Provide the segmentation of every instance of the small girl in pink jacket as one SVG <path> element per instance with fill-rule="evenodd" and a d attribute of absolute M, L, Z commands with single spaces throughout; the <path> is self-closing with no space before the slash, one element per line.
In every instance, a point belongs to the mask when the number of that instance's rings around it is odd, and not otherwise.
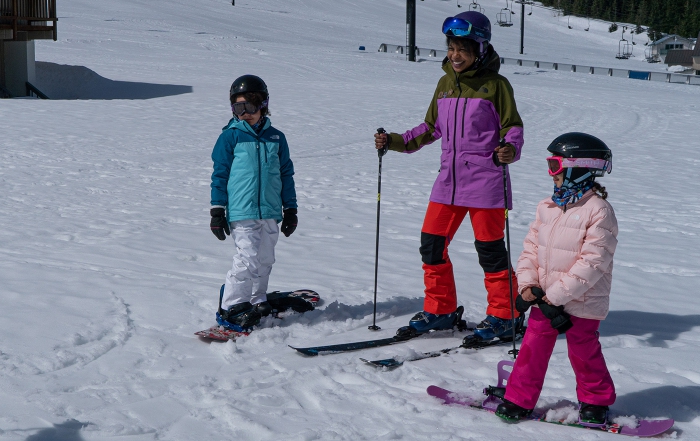
<path fill-rule="evenodd" d="M 524 250 L 517 263 L 518 307 L 522 311 L 533 305 L 522 346 L 507 384 L 504 403 L 499 405 L 496 414 L 507 421 L 514 421 L 529 416 L 538 400 L 558 333 L 566 333 L 569 358 L 576 377 L 580 422 L 585 425 L 600 426 L 606 423 L 608 407 L 616 401 L 615 389 L 601 350 L 598 330 L 600 322 L 607 316 L 612 277 L 613 257 L 617 242 L 618 226 L 612 206 L 606 201 L 607 192 L 595 179 L 612 170 L 612 152 L 599 138 L 583 133 L 567 133 L 556 138 L 547 149 L 554 155 L 548 159 L 549 173 L 554 179 L 554 195 L 538 203 L 535 219 L 524 241 Z"/>

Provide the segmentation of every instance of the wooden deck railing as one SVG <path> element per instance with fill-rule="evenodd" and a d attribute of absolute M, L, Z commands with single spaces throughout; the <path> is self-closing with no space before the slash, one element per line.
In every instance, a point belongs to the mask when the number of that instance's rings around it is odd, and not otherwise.
<path fill-rule="evenodd" d="M 12 30 L 12 39 L 17 41 L 19 32 L 26 32 L 47 31 L 51 32 L 54 41 L 57 40 L 57 27 L 56 0 L 0 0 L 0 30 Z"/>

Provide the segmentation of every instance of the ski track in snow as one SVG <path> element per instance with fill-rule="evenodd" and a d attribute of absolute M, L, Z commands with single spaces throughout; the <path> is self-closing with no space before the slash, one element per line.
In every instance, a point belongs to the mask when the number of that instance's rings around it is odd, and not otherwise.
<path fill-rule="evenodd" d="M 441 73 L 439 59 L 408 63 L 400 55 L 375 53 L 379 44 L 405 42 L 404 0 L 336 2 L 313 0 L 238 0 L 236 7 L 215 0 L 155 2 L 132 0 L 95 5 L 87 0 L 59 1 L 59 40 L 36 42 L 38 87 L 56 100 L 1 100 L 0 105 L 0 186 L 4 203 L 0 216 L 0 297 L 0 440 L 217 440 L 223 437 L 244 440 L 560 440 L 612 439 L 613 435 L 536 424 L 507 425 L 488 413 L 443 406 L 424 392 L 431 383 L 471 396 L 496 380 L 496 363 L 508 356 L 506 347 L 475 351 L 463 350 L 382 372 L 357 360 L 403 356 L 458 345 L 465 333 L 440 333 L 390 347 L 307 359 L 288 347 L 388 337 L 422 307 L 422 275 L 418 246 L 423 216 L 440 161 L 437 143 L 411 155 L 388 154 L 383 160 L 377 322 L 383 330 L 371 334 L 378 161 L 371 138 L 377 127 L 402 132 L 420 123 Z M 618 218 L 620 230 L 610 316 L 601 326 L 601 343 L 618 391 L 615 416 L 673 417 L 677 424 L 664 438 L 700 438 L 699 308 L 694 300 L 699 272 L 697 159 L 684 153 L 697 137 L 699 87 L 504 65 L 501 71 L 511 81 L 525 126 L 526 143 L 521 161 L 511 167 L 515 208 L 510 214 L 512 256 L 515 263 L 537 202 L 552 193 L 544 162 L 548 142 L 565 131 L 588 131 L 604 139 L 614 151 L 614 172 L 602 180 Z M 316 311 L 265 319 L 253 334 L 236 342 L 206 344 L 192 334 L 213 324 L 219 287 L 231 262 L 231 241 L 219 242 L 207 231 L 212 147 L 230 112 L 225 94 L 234 78 L 244 73 L 259 73 L 270 86 L 272 122 L 287 135 L 295 165 L 300 224 L 292 238 L 280 237 L 270 290 L 309 288 L 320 292 L 324 301 Z M 603 23 L 570 20 L 536 8 L 526 19 L 526 59 L 658 71 L 664 66 L 614 58 L 619 34 L 609 34 Z M 473 324 L 484 318 L 485 295 L 470 228 L 464 225 L 450 247 L 465 318 Z M 571 416 L 577 397 L 564 339 L 557 342 L 538 408 L 555 407 L 555 413 Z M 418 4 L 417 40 L 420 47 L 442 48 L 441 22 L 458 11 L 453 1 Z M 494 45 L 502 56 L 517 57 L 519 30 L 494 27 Z M 503 4 L 486 0 L 481 3 L 492 20 Z"/>

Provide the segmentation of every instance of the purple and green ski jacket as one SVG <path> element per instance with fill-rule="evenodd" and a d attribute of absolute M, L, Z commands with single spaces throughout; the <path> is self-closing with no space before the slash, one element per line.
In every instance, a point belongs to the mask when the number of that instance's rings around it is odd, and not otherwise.
<path fill-rule="evenodd" d="M 479 69 L 456 74 L 446 57 L 442 67 L 446 73 L 439 81 L 425 118 L 425 122 L 403 134 L 391 133 L 389 149 L 401 152 L 412 153 L 441 138 L 442 151 L 440 171 L 431 193 L 430 201 L 474 208 L 504 208 L 503 174 L 502 167 L 495 165 L 491 156 L 502 138 L 515 149 L 515 162 L 520 158 L 523 141 L 523 123 L 517 110 L 512 87 L 506 78 L 499 74 L 500 58 L 490 46 L 485 61 Z M 512 208 L 510 179 L 508 175 L 508 209 Z"/>

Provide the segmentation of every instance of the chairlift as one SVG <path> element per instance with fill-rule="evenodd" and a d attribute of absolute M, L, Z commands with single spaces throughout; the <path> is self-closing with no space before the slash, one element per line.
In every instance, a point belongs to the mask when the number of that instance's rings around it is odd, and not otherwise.
<path fill-rule="evenodd" d="M 506 1 L 506 7 L 501 9 L 497 16 L 497 22 L 499 26 L 504 27 L 508 27 L 513 26 L 513 24 L 510 16 L 512 11 L 508 8 L 508 4 L 507 0 Z"/>
<path fill-rule="evenodd" d="M 590 17 L 588 17 L 588 24 L 587 28 L 584 29 L 584 31 L 589 31 L 590 27 Z"/>
<path fill-rule="evenodd" d="M 479 4 L 477 0 L 472 0 L 472 2 L 469 7 L 470 7 L 471 10 L 479 12 L 483 14 L 484 12 L 484 8 Z"/>
<path fill-rule="evenodd" d="M 533 8 L 532 10 L 533 6 L 532 7 L 533 3 L 533 2 L 531 1 L 526 3 L 530 5 L 530 12 L 526 15 L 531 16 L 533 13 Z"/>
<path fill-rule="evenodd" d="M 658 57 L 654 57 L 652 54 L 652 49 L 649 45 L 645 50 L 645 60 L 649 63 L 660 63 L 660 59 Z"/>
<path fill-rule="evenodd" d="M 623 26 L 622 33 L 622 37 L 618 44 L 618 52 L 616 56 L 617 59 L 629 59 L 632 55 L 633 50 L 633 46 L 629 42 L 629 41 L 624 38 L 624 34 L 627 28 L 626 26 Z"/>
<path fill-rule="evenodd" d="M 572 29 L 572 26 L 570 24 L 570 15 L 569 17 L 568 15 L 567 20 L 568 29 Z"/>

